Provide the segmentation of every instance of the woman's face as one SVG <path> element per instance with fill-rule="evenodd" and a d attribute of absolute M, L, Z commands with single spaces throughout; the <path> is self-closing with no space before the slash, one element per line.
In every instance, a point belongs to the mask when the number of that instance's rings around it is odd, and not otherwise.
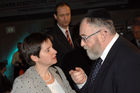
<path fill-rule="evenodd" d="M 48 66 L 48 67 L 54 64 L 56 64 L 57 60 L 56 56 L 57 52 L 52 46 L 52 43 L 49 39 L 47 40 L 41 44 L 41 48 L 40 53 L 38 58 L 38 62 L 36 62 L 36 66 L 37 64 L 43 66 Z"/>

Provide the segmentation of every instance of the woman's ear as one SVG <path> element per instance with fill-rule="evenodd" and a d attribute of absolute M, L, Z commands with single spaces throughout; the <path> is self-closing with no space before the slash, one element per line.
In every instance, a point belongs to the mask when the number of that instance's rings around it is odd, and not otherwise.
<path fill-rule="evenodd" d="M 33 55 L 30 56 L 30 57 L 32 61 L 37 62 L 38 62 L 38 57 Z"/>

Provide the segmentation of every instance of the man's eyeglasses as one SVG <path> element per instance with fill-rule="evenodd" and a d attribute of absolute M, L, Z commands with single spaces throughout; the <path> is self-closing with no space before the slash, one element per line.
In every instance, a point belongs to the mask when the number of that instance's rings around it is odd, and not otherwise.
<path fill-rule="evenodd" d="M 99 30 L 94 33 L 88 36 L 81 36 L 81 40 L 84 40 L 82 41 L 87 42 L 87 38 L 88 39 L 92 36 L 100 32 L 102 30 Z"/>

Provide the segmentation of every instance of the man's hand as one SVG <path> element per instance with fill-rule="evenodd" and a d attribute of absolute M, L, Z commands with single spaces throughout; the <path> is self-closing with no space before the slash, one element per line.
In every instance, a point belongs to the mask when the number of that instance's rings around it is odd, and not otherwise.
<path fill-rule="evenodd" d="M 76 84 L 84 84 L 82 83 L 86 82 L 87 78 L 85 73 L 82 68 L 78 67 L 76 67 L 75 70 L 70 70 L 69 74 L 70 74 L 73 80 Z"/>

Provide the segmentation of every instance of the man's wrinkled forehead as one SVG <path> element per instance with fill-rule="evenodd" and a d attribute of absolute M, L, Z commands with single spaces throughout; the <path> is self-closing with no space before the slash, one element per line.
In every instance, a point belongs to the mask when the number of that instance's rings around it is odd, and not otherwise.
<path fill-rule="evenodd" d="M 81 21 L 80 28 L 80 33 L 79 34 L 81 35 L 87 32 L 87 27 L 88 23 L 87 25 L 86 19 L 84 19 Z"/>
<path fill-rule="evenodd" d="M 85 36 L 89 34 L 89 33 L 93 33 L 94 27 L 90 26 L 92 25 L 88 23 L 86 18 L 83 20 L 82 21 L 80 25 L 80 34 L 79 32 L 80 36 Z"/>

